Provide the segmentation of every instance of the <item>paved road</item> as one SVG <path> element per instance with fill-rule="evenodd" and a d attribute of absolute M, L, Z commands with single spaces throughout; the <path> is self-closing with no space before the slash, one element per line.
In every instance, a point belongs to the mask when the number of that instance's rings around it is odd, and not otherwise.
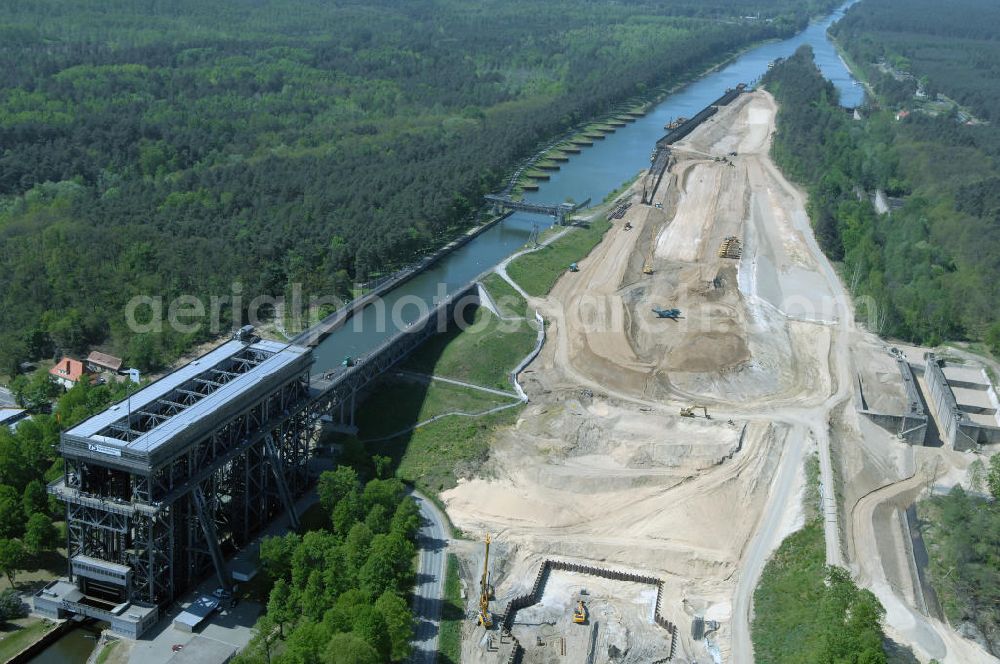
<path fill-rule="evenodd" d="M 438 651 L 438 640 L 443 602 L 447 559 L 446 550 L 448 535 L 447 518 L 433 502 L 415 490 L 411 495 L 417 502 L 423 522 L 418 537 L 419 554 L 417 578 L 413 601 L 413 609 L 418 622 L 413 643 L 413 651 L 409 660 L 410 664 L 436 664 Z"/>

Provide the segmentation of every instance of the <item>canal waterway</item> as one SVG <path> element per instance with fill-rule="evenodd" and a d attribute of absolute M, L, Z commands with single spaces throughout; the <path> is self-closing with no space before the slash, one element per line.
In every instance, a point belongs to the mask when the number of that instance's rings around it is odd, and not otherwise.
<path fill-rule="evenodd" d="M 852 0 L 821 20 L 814 21 L 803 31 L 788 39 L 766 43 L 748 50 L 727 64 L 669 94 L 643 117 L 574 155 L 535 192 L 525 193 L 525 200 L 546 203 L 586 200 L 601 201 L 612 191 L 649 165 L 649 156 L 654 144 L 664 133 L 664 124 L 679 116 L 690 117 L 740 82 L 751 82 L 766 73 L 769 62 L 792 55 L 803 43 L 812 46 L 820 70 L 839 90 L 842 104 L 849 107 L 861 105 L 864 89 L 855 81 L 827 35 L 827 29 L 856 0 Z M 490 269 L 524 245 L 535 226 L 546 228 L 554 222 L 550 217 L 516 212 L 460 248 L 440 259 L 430 268 L 386 294 L 379 303 L 370 306 L 321 342 L 315 351 L 317 372 L 337 368 L 345 357 L 360 357 L 419 317 L 427 308 L 426 304 L 461 289 L 478 275 Z"/>
<path fill-rule="evenodd" d="M 80 626 L 66 633 L 40 653 L 29 660 L 27 664 L 85 664 L 96 645 L 100 634 L 100 629 L 93 625 L 89 624 Z"/>

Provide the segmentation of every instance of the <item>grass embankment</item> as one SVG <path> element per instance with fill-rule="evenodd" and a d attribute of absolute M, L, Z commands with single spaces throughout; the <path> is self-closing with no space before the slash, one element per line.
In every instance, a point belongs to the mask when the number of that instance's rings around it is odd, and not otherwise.
<path fill-rule="evenodd" d="M 805 461 L 806 490 L 804 499 L 806 526 L 785 539 L 766 565 L 754 594 L 751 634 L 755 660 L 767 664 L 788 664 L 806 662 L 819 664 L 834 663 L 878 664 L 886 661 L 881 623 L 884 611 L 873 594 L 854 585 L 846 571 L 825 566 L 825 538 L 821 514 L 820 469 L 818 456 L 814 454 Z"/>
<path fill-rule="evenodd" d="M 593 219 L 589 227 L 572 230 L 564 236 L 535 252 L 523 255 L 510 263 L 507 270 L 509 276 L 529 294 L 538 297 L 546 295 L 551 289 L 559 277 L 567 270 L 570 263 L 581 260 L 598 244 L 611 225 L 605 218 Z"/>
<path fill-rule="evenodd" d="M 493 299 L 502 316 L 511 318 L 531 316 L 526 300 L 515 289 L 496 273 L 491 273 L 481 281 Z"/>
<path fill-rule="evenodd" d="M 365 443 L 368 453 L 388 456 L 393 460 L 396 475 L 432 497 L 456 484 L 457 478 L 470 474 L 486 459 L 495 430 L 514 423 L 521 408 L 516 407 L 477 417 L 446 417 L 414 429 L 409 428 L 434 416 L 453 411 L 479 413 L 496 406 L 516 403 L 513 394 L 509 399 L 482 391 L 446 383 L 390 374 L 376 387 L 357 412 L 358 440 L 369 440 L 402 432 L 391 439 Z M 450 378 L 510 392 L 509 373 L 534 347 L 537 332 L 524 321 L 501 321 L 485 308 L 479 308 L 470 316 L 465 329 L 453 328 L 428 340 L 401 367 L 408 371 Z M 495 298 L 505 299 L 495 280 L 489 278 L 487 287 Z"/>
<path fill-rule="evenodd" d="M 437 335 L 424 344 L 404 363 L 403 368 L 412 371 L 446 377 L 496 389 L 510 390 L 509 373 L 534 347 L 537 334 L 533 328 L 523 321 L 501 321 L 485 308 L 478 308 L 473 316 L 468 327 L 462 331 L 456 327 Z"/>
<path fill-rule="evenodd" d="M 30 617 L 4 622 L 3 630 L 0 634 L 0 661 L 6 662 L 33 643 L 40 639 L 46 633 L 55 627 L 55 623 L 39 618 Z"/>
<path fill-rule="evenodd" d="M 356 421 L 364 439 L 378 438 L 394 434 L 414 424 L 446 413 L 459 412 L 474 415 L 515 400 L 514 394 L 508 399 L 488 393 L 437 381 L 426 383 L 405 377 L 388 377 L 380 382 L 373 393 L 366 401 L 367 407 L 357 415 Z"/>
<path fill-rule="evenodd" d="M 445 580 L 445 596 L 439 638 L 439 654 L 438 661 L 442 664 L 458 664 L 461 660 L 461 629 L 464 616 L 464 608 L 462 599 L 457 557 L 453 554 L 448 554 L 447 569 Z"/>
<path fill-rule="evenodd" d="M 105 664 L 111 655 L 119 645 L 121 641 L 115 640 L 111 641 L 106 641 L 96 659 L 96 664 Z"/>
<path fill-rule="evenodd" d="M 754 595 L 754 617 L 751 631 L 755 661 L 770 664 L 809 662 L 818 664 L 833 663 L 877 664 L 886 662 L 881 624 L 884 611 L 872 592 L 857 588 L 845 569 L 826 566 L 823 521 L 813 518 L 804 528 L 785 539 L 766 566 Z"/>

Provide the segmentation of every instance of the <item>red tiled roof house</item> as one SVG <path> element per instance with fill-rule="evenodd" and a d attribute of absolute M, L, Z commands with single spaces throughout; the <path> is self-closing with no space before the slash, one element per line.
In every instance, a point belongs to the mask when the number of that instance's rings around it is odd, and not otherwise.
<path fill-rule="evenodd" d="M 48 371 L 55 381 L 68 389 L 73 387 L 80 379 L 89 374 L 81 361 L 66 357 L 64 357 Z"/>

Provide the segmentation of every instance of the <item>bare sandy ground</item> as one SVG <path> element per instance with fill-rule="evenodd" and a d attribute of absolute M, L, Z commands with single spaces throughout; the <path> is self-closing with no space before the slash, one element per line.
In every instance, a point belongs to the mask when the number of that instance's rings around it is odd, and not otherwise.
<path fill-rule="evenodd" d="M 548 341 L 539 358 L 521 375 L 532 401 L 515 427 L 500 433 L 481 475 L 442 495 L 452 520 L 466 532 L 493 532 L 499 557 L 495 580 L 498 608 L 528 587 L 544 557 L 562 557 L 654 573 L 665 579 L 671 600 L 663 608 L 680 627 L 678 652 L 692 661 L 713 661 L 703 643 L 690 643 L 690 623 L 693 615 L 729 616 L 741 561 L 761 522 L 792 426 L 752 414 L 754 401 L 791 404 L 818 402 L 830 394 L 829 333 L 823 326 L 797 321 L 753 290 L 742 287 L 739 261 L 717 257 L 719 245 L 727 235 L 745 236 L 749 224 L 768 228 L 779 215 L 762 213 L 751 205 L 760 191 L 772 190 L 767 206 L 799 204 L 771 180 L 774 172 L 757 165 L 766 156 L 775 106 L 766 95 L 752 95 L 720 113 L 716 122 L 689 137 L 657 198 L 663 209 L 634 203 L 627 217 L 634 230 L 617 225 L 571 277 L 561 279 L 547 299 L 533 301 L 549 324 Z M 794 252 L 795 230 L 760 233 L 775 269 L 810 269 L 807 251 Z M 656 640 L 659 628 L 648 622 L 646 635 L 630 629 L 631 647 L 622 661 L 649 662 L 645 643 Z M 695 403 L 733 412 L 734 416 L 680 418 L 679 405 Z M 777 529 L 786 533 L 799 519 L 796 499 L 775 507 Z M 801 488 L 800 459 L 806 445 L 797 445 L 788 476 L 789 486 Z M 472 633 L 466 642 L 467 661 L 492 661 Z M 730 623 L 724 618 L 713 643 L 728 660 Z M 684 317 L 676 321 L 655 318 L 653 306 L 679 307 Z M 713 159 L 737 149 L 733 164 Z M 654 275 L 641 273 L 647 260 L 652 260 Z M 755 260 L 751 249 L 742 260 Z"/>
<path fill-rule="evenodd" d="M 530 300 L 547 321 L 547 340 L 541 354 L 520 376 L 531 401 L 515 426 L 499 433 L 480 475 L 441 495 L 452 522 L 469 534 L 494 533 L 496 611 L 530 587 L 539 564 L 548 556 L 655 574 L 664 579 L 669 600 L 661 608 L 679 626 L 677 658 L 688 662 L 753 661 L 748 632 L 753 590 L 770 552 L 802 521 L 803 461 L 811 449 L 819 450 L 828 563 L 845 564 L 831 458 L 831 420 L 845 421 L 853 391 L 852 344 L 881 345 L 855 328 L 847 295 L 812 237 L 802 194 L 782 177 L 768 156 L 776 109 L 769 94 L 745 94 L 674 148 L 676 161 L 657 194 L 658 207 L 642 205 L 635 191 L 624 223 L 618 222 L 575 272 L 562 277 L 547 298 Z M 545 600 L 550 608 L 520 615 L 514 629 L 532 662 L 554 661 L 552 638 L 566 639 L 572 587 Z M 610 599 L 605 611 L 622 613 L 614 646 L 624 653 L 618 662 L 649 663 L 651 646 L 662 642 L 662 631 L 648 619 L 636 621 L 636 598 L 623 589 L 620 607 Z M 855 470 L 878 484 L 905 478 L 905 454 L 877 436 L 873 441 L 874 471 L 861 460 Z M 495 662 L 503 653 L 486 651 L 487 634 L 468 625 L 463 643 L 463 662 Z M 695 615 L 719 620 L 719 629 L 706 641 L 693 641 L 689 627 Z M 729 235 L 742 239 L 744 250 L 740 260 L 718 257 L 719 244 Z M 678 417 L 679 407 L 696 404 L 707 405 L 713 419 Z M 652 307 L 679 307 L 680 320 L 657 319 Z M 470 588 L 475 588 L 476 549 L 464 558 Z M 851 557 L 864 551 L 865 542 L 847 548 Z M 867 529 L 849 528 L 848 540 Z M 854 435 L 855 429 L 840 429 L 834 435 Z M 580 631 L 568 630 L 577 646 Z"/>

